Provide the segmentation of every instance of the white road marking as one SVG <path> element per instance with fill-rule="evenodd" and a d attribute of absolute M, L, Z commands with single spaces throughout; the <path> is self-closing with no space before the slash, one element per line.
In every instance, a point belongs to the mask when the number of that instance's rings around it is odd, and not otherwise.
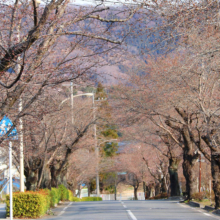
<path fill-rule="evenodd" d="M 176 203 L 179 204 L 181 207 L 186 208 L 190 208 L 180 203 Z"/>
<path fill-rule="evenodd" d="M 73 202 L 69 203 L 65 208 L 64 206 L 63 211 L 60 212 L 58 216 L 63 215 L 61 214 L 65 213 L 65 211 L 72 203 Z"/>
<path fill-rule="evenodd" d="M 127 208 L 127 206 L 125 205 L 122 206 L 125 208 Z"/>
<path fill-rule="evenodd" d="M 62 215 L 65 211 L 61 211 L 58 216 Z"/>
<path fill-rule="evenodd" d="M 137 219 L 130 210 L 126 210 L 132 219 L 133 220 L 137 220 Z"/>
<path fill-rule="evenodd" d="M 206 213 L 204 213 L 204 215 L 211 216 L 210 214 Z"/>
<path fill-rule="evenodd" d="M 199 212 L 204 214 L 205 215 L 209 216 L 216 219 L 220 219 L 220 218 L 210 214 L 206 213 L 204 213 L 204 210 L 199 210 L 199 208 L 192 208 L 190 209 L 193 209 Z M 189 208 L 191 207 L 189 207 L 183 204 L 179 203 L 176 203 L 182 206 L 180 207 Z"/>

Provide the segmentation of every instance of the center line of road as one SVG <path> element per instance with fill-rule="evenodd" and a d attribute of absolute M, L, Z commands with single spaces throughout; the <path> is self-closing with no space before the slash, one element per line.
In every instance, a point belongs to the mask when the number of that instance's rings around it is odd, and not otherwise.
<path fill-rule="evenodd" d="M 132 219 L 133 220 L 137 220 L 137 219 L 130 210 L 126 210 Z"/>

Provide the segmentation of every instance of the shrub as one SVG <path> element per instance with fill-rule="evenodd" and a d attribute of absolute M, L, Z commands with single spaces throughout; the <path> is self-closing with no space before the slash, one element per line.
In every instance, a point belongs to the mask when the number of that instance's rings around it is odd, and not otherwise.
<path fill-rule="evenodd" d="M 80 200 L 83 202 L 88 201 L 102 201 L 102 198 L 100 197 L 84 197 Z"/>
<path fill-rule="evenodd" d="M 194 199 L 198 201 L 202 201 L 205 197 L 205 193 L 203 192 L 197 192 L 199 193 L 195 193 L 192 195 L 192 199 Z"/>
<path fill-rule="evenodd" d="M 82 200 L 80 198 L 76 197 L 72 197 L 70 201 L 75 202 L 80 202 Z"/>
<path fill-rule="evenodd" d="M 48 189 L 40 189 L 39 191 L 35 191 L 45 196 L 46 197 L 45 210 L 45 214 L 47 211 L 51 206 L 51 199 L 52 201 L 51 191 Z"/>
<path fill-rule="evenodd" d="M 210 191 L 207 190 L 207 191 L 202 192 L 204 193 L 204 198 L 210 199 Z M 211 200 L 214 201 L 215 201 L 215 195 L 213 189 L 211 192 Z"/>
<path fill-rule="evenodd" d="M 74 197 L 73 194 L 74 193 L 70 190 L 68 190 L 69 197 L 69 201 L 72 201 Z"/>
<path fill-rule="evenodd" d="M 50 196 L 49 196 L 47 191 L 46 190 L 42 190 L 38 192 L 27 191 L 29 192 L 19 193 L 14 193 L 13 196 L 13 216 L 16 217 L 39 217 L 45 214 L 47 211 L 49 207 L 50 203 Z M 9 216 L 10 208 L 9 194 L 6 197 L 6 208 L 7 216 Z"/>
<path fill-rule="evenodd" d="M 167 193 L 161 193 L 159 194 L 154 197 L 149 198 L 149 200 L 153 200 L 156 199 L 154 200 L 159 199 L 167 198 Z"/>
<path fill-rule="evenodd" d="M 58 186 L 59 190 L 60 190 L 61 196 L 60 200 L 64 201 L 69 199 L 69 193 L 67 188 L 62 184 Z"/>
<path fill-rule="evenodd" d="M 51 188 L 50 195 L 51 193 L 51 207 L 53 207 L 57 204 L 59 203 L 61 195 L 60 192 L 60 190 L 56 188 Z"/>

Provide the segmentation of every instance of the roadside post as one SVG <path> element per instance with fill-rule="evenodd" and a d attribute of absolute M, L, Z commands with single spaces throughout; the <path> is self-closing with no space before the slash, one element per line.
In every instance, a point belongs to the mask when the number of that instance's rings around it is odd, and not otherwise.
<path fill-rule="evenodd" d="M 8 136 L 7 139 L 9 139 L 9 184 L 10 192 L 9 190 L 10 196 L 10 220 L 13 220 L 13 191 L 12 168 L 12 144 L 11 140 L 13 139 L 17 139 L 17 132 L 16 128 L 13 128 L 11 132 L 6 136 Z M 2 120 L 0 122 L 0 136 L 4 136 L 10 129 L 13 125 L 13 124 L 9 118 L 5 116 L 4 116 Z"/>

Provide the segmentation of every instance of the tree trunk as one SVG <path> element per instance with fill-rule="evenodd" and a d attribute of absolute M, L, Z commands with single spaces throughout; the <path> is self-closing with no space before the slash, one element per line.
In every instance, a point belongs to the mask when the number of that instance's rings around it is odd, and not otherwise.
<path fill-rule="evenodd" d="M 171 188 L 170 196 L 180 196 L 180 190 L 178 176 L 178 168 L 179 160 L 176 158 L 170 158 L 169 161 L 169 167 L 168 167 L 170 179 L 170 190 Z"/>
<path fill-rule="evenodd" d="M 134 186 L 134 200 L 138 200 L 137 194 L 138 186 Z"/>
<path fill-rule="evenodd" d="M 26 190 L 31 191 L 35 191 L 37 189 L 38 177 L 38 170 L 32 171 L 34 170 L 30 170 L 27 174 L 27 172 L 25 172 L 26 181 L 25 186 L 26 184 Z"/>
<path fill-rule="evenodd" d="M 88 188 L 88 196 L 89 198 L 91 193 L 90 188 L 90 181 L 89 181 L 87 186 Z"/>
<path fill-rule="evenodd" d="M 212 152 L 211 159 L 211 167 L 213 182 L 213 188 L 215 196 L 215 209 L 218 209 L 220 206 L 220 174 L 219 176 L 220 172 L 220 153 L 214 152 Z"/>
<path fill-rule="evenodd" d="M 149 194 L 149 198 L 154 197 L 155 197 L 155 187 L 152 183 L 150 186 Z"/>
<path fill-rule="evenodd" d="M 41 182 L 38 183 L 39 186 L 40 184 L 40 188 L 46 188 L 51 189 L 51 175 L 49 166 L 45 166 L 43 170 L 42 178 Z"/>
<path fill-rule="evenodd" d="M 146 184 L 144 180 L 143 182 L 143 190 L 145 199 L 146 201 Z"/>
<path fill-rule="evenodd" d="M 60 170 L 60 165 L 58 162 L 56 165 L 52 165 L 50 168 L 51 178 L 51 187 L 57 187 L 62 184 L 63 184 L 66 188 L 68 184 L 67 183 L 66 177 L 67 173 L 67 171 L 66 167 L 64 167 L 61 169 Z"/>
<path fill-rule="evenodd" d="M 196 176 L 193 170 L 193 168 L 197 159 L 193 157 L 193 155 L 188 154 L 186 150 L 184 150 L 184 154 L 183 158 L 184 160 L 182 165 L 183 169 L 183 173 L 186 180 L 186 187 L 187 199 L 190 200 L 192 199 L 192 195 L 197 192 Z"/>
<path fill-rule="evenodd" d="M 77 195 L 80 199 L 81 195 L 81 186 L 82 185 L 78 184 L 78 191 Z"/>
<path fill-rule="evenodd" d="M 186 180 L 186 189 L 188 200 L 190 200 L 192 199 L 192 195 L 197 192 L 196 176 L 193 170 L 193 168 L 195 165 L 196 161 L 198 158 L 200 154 L 196 153 L 195 154 L 195 149 L 193 141 L 191 139 L 191 135 L 187 126 L 184 126 L 182 131 L 182 135 L 184 140 L 183 157 L 183 163 L 182 165 L 183 169 L 183 173 Z"/>
<path fill-rule="evenodd" d="M 156 182 L 155 185 L 155 196 L 156 196 L 161 193 L 161 183 L 160 182 Z"/>
<path fill-rule="evenodd" d="M 37 188 L 39 180 L 39 173 L 42 172 L 43 167 L 42 165 L 42 161 L 38 158 L 32 158 L 32 160 L 28 161 L 28 165 L 26 162 L 25 165 L 24 174 L 26 178 L 26 184 L 25 182 L 26 188 L 26 190 L 33 191 L 35 191 Z"/>
<path fill-rule="evenodd" d="M 167 193 L 166 183 L 165 176 L 161 179 L 161 193 Z"/>
<path fill-rule="evenodd" d="M 114 195 L 115 199 L 116 202 L 117 199 L 117 185 L 115 185 Z"/>

